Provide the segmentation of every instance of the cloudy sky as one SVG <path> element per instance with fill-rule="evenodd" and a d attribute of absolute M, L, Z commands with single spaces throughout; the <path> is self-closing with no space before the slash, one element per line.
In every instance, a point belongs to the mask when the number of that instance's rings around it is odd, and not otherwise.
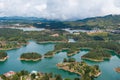
<path fill-rule="evenodd" d="M 3 16 L 16 16 L 33 17 L 37 17 L 51 19 L 70 20 L 71 19 L 80 19 L 89 17 L 100 16 L 111 14 L 120 14 L 120 0 L 0 0 L 0 17 Z"/>

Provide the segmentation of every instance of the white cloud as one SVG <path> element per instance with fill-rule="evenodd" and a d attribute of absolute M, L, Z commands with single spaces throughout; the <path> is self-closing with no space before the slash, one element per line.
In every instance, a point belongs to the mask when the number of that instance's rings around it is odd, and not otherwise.
<path fill-rule="evenodd" d="M 43 18 L 52 19 L 68 20 L 71 19 L 79 19 L 84 18 L 97 16 L 101 16 L 109 14 L 120 14 L 120 0 L 0 0 L 0 16 L 28 16 L 26 17 L 30 16 Z"/>
<path fill-rule="evenodd" d="M 46 4 L 43 4 L 35 6 L 36 9 L 41 12 L 47 8 L 47 5 Z"/>
<path fill-rule="evenodd" d="M 0 3 L 0 9 L 3 9 L 4 7 L 4 3 Z"/>

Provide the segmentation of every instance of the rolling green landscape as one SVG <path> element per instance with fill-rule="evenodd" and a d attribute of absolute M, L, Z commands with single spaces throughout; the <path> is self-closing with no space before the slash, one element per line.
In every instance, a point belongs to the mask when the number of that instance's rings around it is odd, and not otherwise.
<path fill-rule="evenodd" d="M 43 70 L 44 74 L 42 74 L 42 70 L 40 70 L 35 74 L 31 74 L 30 71 L 34 70 L 32 69 L 31 69 L 27 71 L 21 71 L 22 69 L 26 70 L 28 68 L 24 68 L 17 70 L 16 70 L 15 74 L 9 77 L 7 77 L 3 74 L 7 71 L 0 72 L 2 73 L 0 78 L 4 80 L 20 80 L 21 77 L 24 80 L 28 79 L 33 80 L 85 80 L 100 80 L 98 75 L 102 75 L 102 71 L 99 63 L 104 63 L 107 59 L 109 62 L 114 55 L 116 55 L 119 59 L 120 57 L 120 36 L 119 29 L 120 31 L 119 23 L 120 21 L 118 17 L 120 17 L 119 15 L 110 15 L 102 17 L 97 17 L 89 18 L 81 20 L 73 21 L 54 21 L 46 20 L 38 18 L 30 18 L 21 17 L 17 18 L 7 17 L 1 17 L 0 20 L 4 20 L 0 23 L 0 64 L 1 67 L 4 62 L 9 62 L 10 59 L 11 61 L 11 56 L 9 52 L 9 51 L 13 51 L 13 52 L 23 48 L 28 48 L 23 50 L 19 53 L 15 54 L 19 63 L 20 67 L 22 64 L 20 63 L 24 63 L 30 64 L 28 63 L 39 64 L 43 63 L 49 65 L 50 66 L 49 64 L 53 63 L 55 64 L 51 66 L 55 69 L 59 70 L 59 68 L 71 73 L 76 74 L 71 78 L 69 78 L 70 75 L 66 77 L 63 77 L 63 74 L 61 75 L 58 74 L 53 72 L 53 74 L 47 73 L 51 71 L 44 71 Z M 20 27 L 25 28 L 25 27 L 30 28 L 44 28 L 44 30 L 38 31 L 26 31 L 19 29 Z M 47 61 L 49 61 L 55 58 L 58 55 L 58 61 L 60 58 L 60 61 L 54 63 L 54 61 L 50 63 L 46 61 L 46 63 L 44 61 L 48 59 L 51 59 Z M 81 31 L 77 31 L 72 33 L 63 29 L 70 29 L 70 30 L 74 30 L 78 29 L 83 30 Z M 117 73 L 119 69 L 116 67 L 114 67 L 113 71 L 116 71 L 117 76 L 118 75 Z M 83 51 L 88 51 L 87 53 L 83 54 L 80 53 Z M 75 42 L 70 42 L 69 39 L 73 39 L 74 41 Z M 81 56 L 77 56 L 77 58 L 72 58 L 77 55 L 78 55 L 81 54 Z M 47 45 L 51 45 L 52 46 L 46 48 Z M 38 48 L 42 46 L 42 54 L 40 48 Z M 62 53 L 66 56 L 59 55 L 61 53 Z M 80 59 L 81 60 L 77 61 L 76 61 L 79 57 Z M 76 75 L 77 73 L 79 76 L 78 78 Z M 98 63 L 94 65 L 94 64 L 93 63 Z M 84 29 L 85 31 L 84 33 L 83 31 Z M 31 49 L 35 49 L 35 51 L 33 50 Z M 89 63 L 90 61 L 93 62 Z M 44 66 L 43 68 L 40 69 L 44 69 Z M 40 65 L 39 66 L 36 67 L 40 67 Z M 20 24 L 18 25 L 15 24 Z M 33 45 L 38 45 L 36 46 Z M 62 56 L 61 58 L 59 57 Z M 62 63 L 60 62 L 63 61 Z M 91 65 L 88 64 L 93 64 Z M 35 67 L 34 68 L 36 71 Z M 39 71 L 41 72 L 40 74 Z"/>

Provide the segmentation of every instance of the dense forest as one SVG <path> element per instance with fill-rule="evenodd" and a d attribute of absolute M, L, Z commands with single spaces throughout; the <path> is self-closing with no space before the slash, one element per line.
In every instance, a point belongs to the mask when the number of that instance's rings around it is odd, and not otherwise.
<path fill-rule="evenodd" d="M 54 42 L 52 41 L 57 42 L 65 42 L 67 41 L 66 34 L 67 34 L 69 33 L 61 30 L 57 31 L 51 30 L 39 31 L 41 32 L 36 31 L 32 31 L 28 32 L 30 31 L 26 32 L 28 31 L 24 32 L 25 31 L 15 29 L 1 28 L 0 31 L 0 50 L 6 50 L 14 48 L 18 48 L 23 45 L 26 45 L 29 39 L 30 40 L 34 40 L 41 43 L 42 42 Z"/>
<path fill-rule="evenodd" d="M 92 50 L 88 53 L 82 56 L 82 59 L 86 59 L 96 61 L 103 61 L 105 59 L 110 59 L 111 55 L 108 51 L 101 48 L 96 48 Z"/>
<path fill-rule="evenodd" d="M 101 73 L 98 65 L 90 66 L 84 62 L 62 62 L 64 63 L 59 63 L 56 65 L 60 68 L 58 69 L 61 69 L 75 73 L 80 75 L 81 77 L 81 79 L 79 80 L 94 80 L 94 78 L 99 76 Z"/>
<path fill-rule="evenodd" d="M 108 59 L 111 57 L 110 50 L 112 50 L 116 51 L 117 54 L 120 54 L 119 52 L 120 50 L 119 48 L 120 46 L 118 43 L 114 42 L 103 42 L 99 41 L 101 42 L 97 41 L 98 42 L 92 41 L 94 42 L 85 42 L 71 43 L 60 43 L 55 45 L 55 49 L 54 50 L 47 53 L 44 55 L 49 55 L 50 56 L 51 55 L 52 56 L 60 51 L 66 50 L 68 57 L 70 53 L 71 55 L 69 56 L 71 56 L 78 53 L 80 50 L 81 49 L 89 49 L 90 51 L 90 52 L 84 55 L 83 56 L 82 58 L 90 59 L 94 61 L 98 61 L 96 60 L 100 61 L 98 60 L 102 61 L 107 58 Z"/>
<path fill-rule="evenodd" d="M 42 55 L 34 52 L 30 52 L 32 53 L 25 53 L 21 54 L 20 59 L 21 60 L 34 60 L 32 61 L 37 60 L 38 60 L 42 58 Z"/>
<path fill-rule="evenodd" d="M 0 51 L 0 60 L 5 59 L 3 58 L 7 57 L 7 53 L 3 51 Z"/>
<path fill-rule="evenodd" d="M 62 30 L 51 30 L 47 29 L 42 31 L 24 31 L 15 29 L 1 28 L 0 31 L 0 50 L 6 50 L 14 48 L 17 48 L 23 45 L 26 45 L 29 39 L 30 40 L 34 40 L 38 43 L 49 42 L 55 42 L 55 49 L 54 50 L 49 52 L 44 55 L 46 57 L 51 57 L 56 53 L 63 50 L 67 50 L 67 55 L 70 56 L 74 55 L 75 54 L 80 51 L 81 48 L 89 48 L 98 50 L 100 50 L 95 48 L 97 47 L 104 49 L 102 50 L 109 49 L 107 50 L 112 50 L 116 51 L 117 54 L 120 54 L 120 48 L 119 50 L 120 45 L 119 41 L 120 39 L 119 34 L 117 34 L 106 32 L 91 33 L 89 34 L 90 33 L 85 33 L 81 32 L 77 35 L 73 33 L 73 34 L 70 33 L 66 31 Z M 73 43 L 68 42 L 68 41 L 69 38 L 72 38 L 77 42 Z M 57 42 L 62 42 L 60 43 L 56 43 Z M 99 58 L 101 57 L 99 56 L 98 56 Z M 94 52 L 96 53 L 96 51 Z M 98 55 L 94 55 L 96 56 Z"/>

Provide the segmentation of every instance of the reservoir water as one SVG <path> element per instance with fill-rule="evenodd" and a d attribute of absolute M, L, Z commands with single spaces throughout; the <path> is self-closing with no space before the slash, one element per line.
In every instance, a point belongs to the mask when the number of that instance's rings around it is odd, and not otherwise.
<path fill-rule="evenodd" d="M 0 62 L 0 74 L 3 74 L 4 73 L 12 70 L 13 71 L 27 70 L 31 72 L 32 71 L 34 70 L 45 73 L 46 72 L 48 73 L 53 72 L 54 74 L 58 74 L 62 75 L 63 78 L 69 78 L 74 79 L 72 78 L 81 77 L 76 74 L 68 72 L 63 70 L 59 70 L 56 66 L 57 63 L 62 62 L 64 58 L 70 58 L 66 56 L 66 52 L 60 52 L 57 54 L 52 58 L 45 58 L 40 61 L 34 62 L 30 61 L 28 62 L 24 61 L 20 61 L 19 58 L 22 53 L 27 52 L 37 52 L 43 55 L 49 51 L 52 51 L 54 49 L 54 45 L 56 44 L 49 44 L 51 43 L 43 44 L 38 44 L 34 41 L 29 41 L 29 44 L 18 49 L 8 50 L 7 53 L 9 57 L 5 62 Z M 120 66 L 120 57 L 119 57 L 113 53 L 112 58 L 109 60 L 107 60 L 103 62 L 97 62 L 87 61 L 86 59 L 85 63 L 86 62 L 90 65 L 97 65 L 95 64 L 99 65 L 100 69 L 101 69 L 102 73 L 98 78 L 95 78 L 95 80 L 120 80 L 120 73 L 118 73 L 113 69 L 115 68 L 119 66 Z M 75 59 L 80 62 L 81 61 L 81 56 L 89 52 L 85 50 L 80 51 L 78 54 L 77 54 L 71 57 L 77 58 Z"/>

